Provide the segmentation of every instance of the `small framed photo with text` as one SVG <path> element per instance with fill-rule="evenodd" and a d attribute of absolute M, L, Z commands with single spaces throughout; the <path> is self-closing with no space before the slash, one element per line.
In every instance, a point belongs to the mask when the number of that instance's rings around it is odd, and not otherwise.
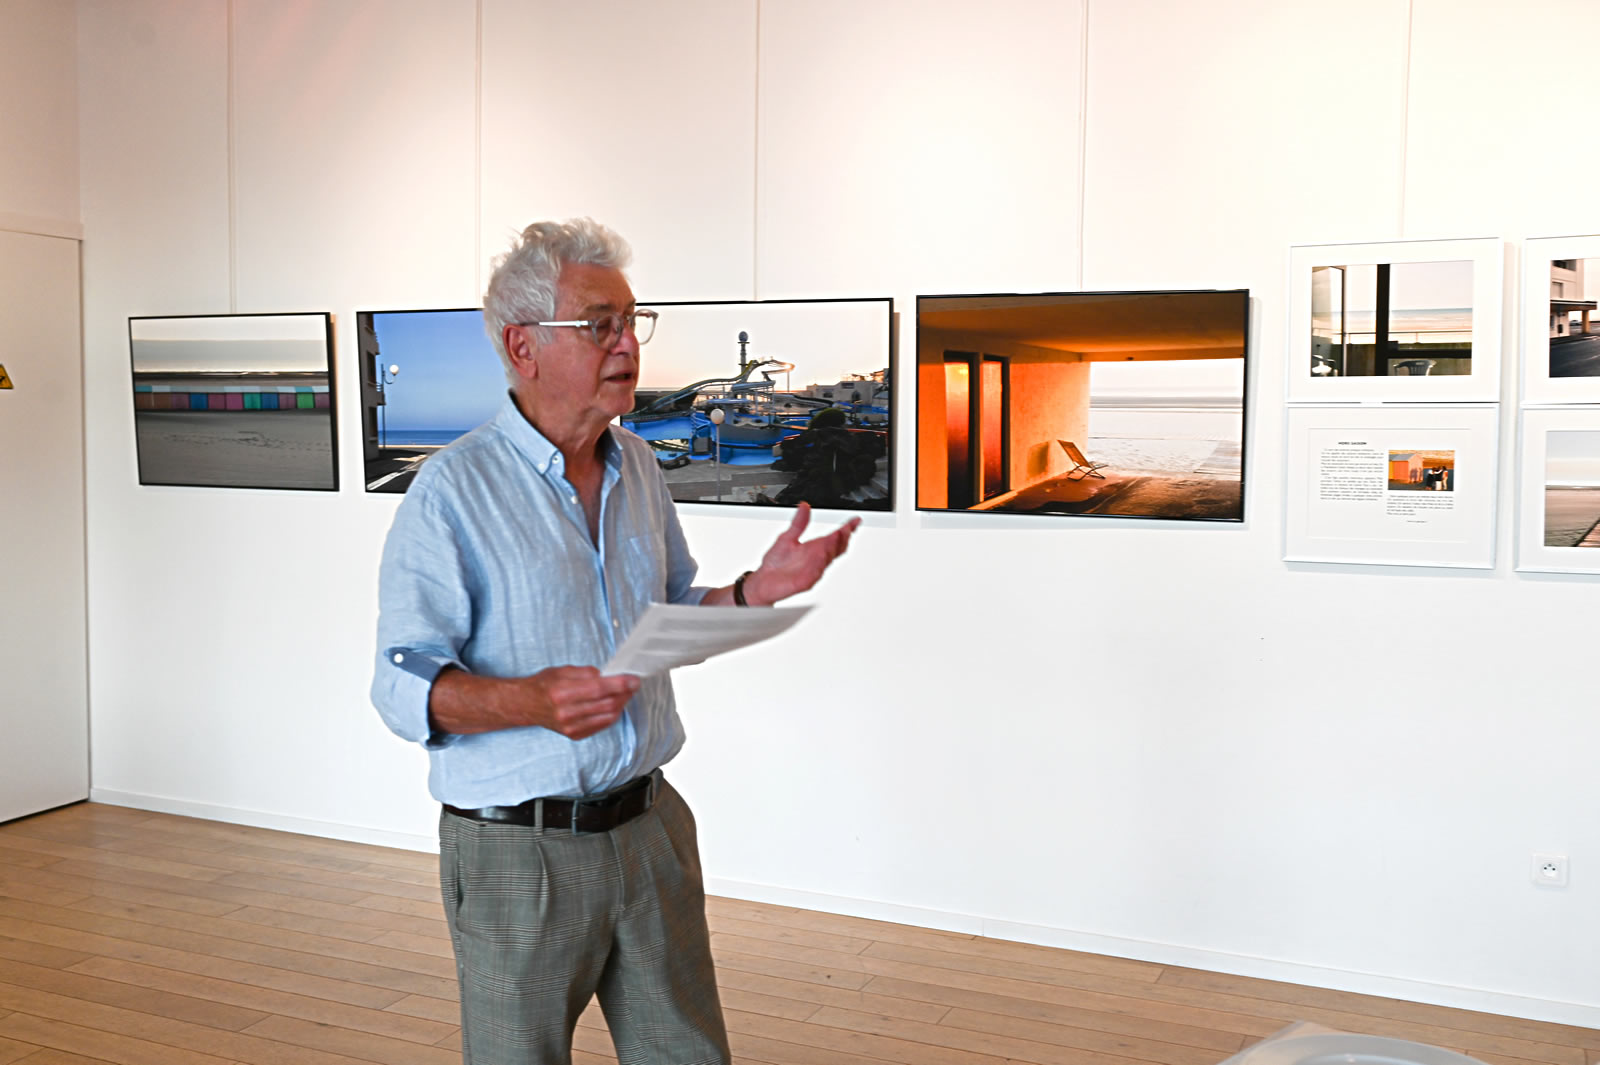
<path fill-rule="evenodd" d="M 1493 567 L 1497 458 L 1498 406 L 1366 406 L 1362 407 L 1293 407 L 1287 413 L 1286 561 L 1476 568 Z"/>

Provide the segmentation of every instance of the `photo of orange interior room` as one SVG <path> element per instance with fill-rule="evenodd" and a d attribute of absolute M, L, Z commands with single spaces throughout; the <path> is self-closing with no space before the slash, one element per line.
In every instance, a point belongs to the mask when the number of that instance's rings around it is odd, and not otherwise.
<path fill-rule="evenodd" d="M 1243 290 L 919 297 L 917 325 L 917 508 L 940 510 L 1242 521 L 1246 362 L 1249 293 Z"/>

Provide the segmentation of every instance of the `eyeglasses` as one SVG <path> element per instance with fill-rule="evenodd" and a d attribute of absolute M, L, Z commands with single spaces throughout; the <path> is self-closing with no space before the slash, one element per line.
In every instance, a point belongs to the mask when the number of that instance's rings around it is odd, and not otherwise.
<path fill-rule="evenodd" d="M 603 348 L 609 348 L 617 342 L 626 330 L 631 329 L 639 345 L 647 343 L 653 334 L 659 313 L 650 309 L 638 308 L 628 313 L 614 312 L 597 318 L 584 320 L 527 322 L 516 324 L 523 326 L 588 328 L 596 344 Z"/>

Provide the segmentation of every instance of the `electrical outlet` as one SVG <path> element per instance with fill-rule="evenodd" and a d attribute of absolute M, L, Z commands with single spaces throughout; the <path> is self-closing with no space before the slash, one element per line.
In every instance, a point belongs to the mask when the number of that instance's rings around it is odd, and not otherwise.
<path fill-rule="evenodd" d="M 1566 887 L 1568 883 L 1569 871 L 1567 856 L 1544 853 L 1533 853 L 1531 863 L 1531 878 L 1534 884 L 1546 887 Z"/>

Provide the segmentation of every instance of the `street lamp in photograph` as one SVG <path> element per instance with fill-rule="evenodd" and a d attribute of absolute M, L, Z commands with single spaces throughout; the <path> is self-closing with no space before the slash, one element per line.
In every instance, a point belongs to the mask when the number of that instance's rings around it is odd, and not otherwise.
<path fill-rule="evenodd" d="M 387 386 L 393 383 L 400 371 L 398 364 L 391 364 L 387 367 L 381 367 L 378 380 L 380 433 L 380 450 L 386 449 L 386 426 Z"/>

